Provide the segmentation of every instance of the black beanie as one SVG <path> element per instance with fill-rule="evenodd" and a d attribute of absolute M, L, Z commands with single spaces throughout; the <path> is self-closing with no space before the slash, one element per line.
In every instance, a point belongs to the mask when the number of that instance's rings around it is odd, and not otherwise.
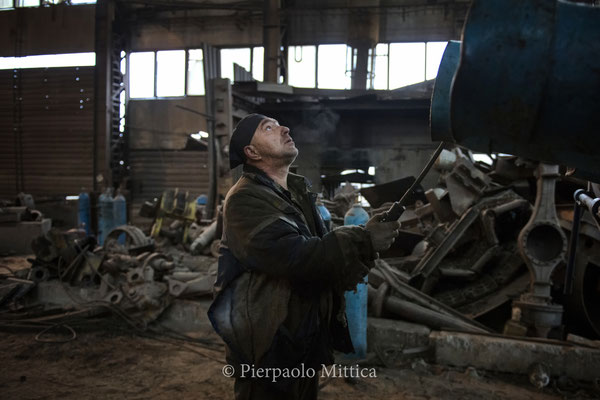
<path fill-rule="evenodd" d="M 261 114 L 250 114 L 242 119 L 237 125 L 233 131 L 229 147 L 229 152 L 230 168 L 232 169 L 239 165 L 244 163 L 246 159 L 244 152 L 244 147 L 250 144 L 251 141 L 258 126 L 262 120 L 267 118 L 269 118 Z"/>

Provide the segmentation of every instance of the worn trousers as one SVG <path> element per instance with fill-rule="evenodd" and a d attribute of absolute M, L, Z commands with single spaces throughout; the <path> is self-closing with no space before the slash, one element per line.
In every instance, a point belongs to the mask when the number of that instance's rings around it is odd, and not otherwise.
<path fill-rule="evenodd" d="M 319 389 L 319 374 L 312 378 L 303 378 L 295 379 L 292 385 L 292 390 L 289 392 L 284 392 L 259 380 L 247 378 L 236 378 L 234 385 L 235 400 L 276 400 L 280 399 L 293 400 L 316 400 Z"/>

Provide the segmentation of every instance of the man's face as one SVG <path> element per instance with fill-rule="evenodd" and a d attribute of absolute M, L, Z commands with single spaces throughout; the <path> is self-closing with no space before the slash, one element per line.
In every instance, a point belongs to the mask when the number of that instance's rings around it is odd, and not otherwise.
<path fill-rule="evenodd" d="M 289 128 L 279 125 L 278 121 L 271 118 L 266 118 L 261 121 L 254 135 L 250 144 L 265 162 L 282 163 L 289 165 L 293 162 L 298 154 L 298 150 L 295 146 L 294 142 L 289 134 Z"/>

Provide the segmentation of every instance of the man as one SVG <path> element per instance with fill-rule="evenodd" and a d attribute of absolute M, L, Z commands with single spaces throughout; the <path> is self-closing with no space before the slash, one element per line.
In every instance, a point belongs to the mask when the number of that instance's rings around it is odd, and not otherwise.
<path fill-rule="evenodd" d="M 321 364 L 330 365 L 333 361 L 332 351 L 353 352 L 345 315 L 344 291 L 354 289 L 368 272 L 378 252 L 388 248 L 398 234 L 399 222 L 379 222 L 380 216 L 372 217 L 365 226 L 346 226 L 327 232 L 315 205 L 316 195 L 308 191 L 306 178 L 288 172 L 298 153 L 288 128 L 280 125 L 276 120 L 259 114 L 251 114 L 243 119 L 234 130 L 229 149 L 231 169 L 244 163 L 244 173 L 227 195 L 224 206 L 223 233 L 217 280 L 215 284 L 216 297 L 209 311 L 209 317 L 215 329 L 225 342 L 227 362 L 235 369 L 235 399 L 317 399 L 319 376 L 272 379 L 273 371 L 320 369 Z M 271 377 L 260 379 L 252 373 L 260 368 L 271 371 Z"/>

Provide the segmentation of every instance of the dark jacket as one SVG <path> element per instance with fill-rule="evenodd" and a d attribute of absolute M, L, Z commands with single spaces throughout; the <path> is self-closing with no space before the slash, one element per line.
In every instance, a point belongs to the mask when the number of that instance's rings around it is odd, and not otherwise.
<path fill-rule="evenodd" d="M 348 353 L 353 351 L 345 317 L 343 292 L 354 288 L 368 271 L 375 256 L 368 231 L 358 226 L 341 227 L 328 233 L 315 206 L 316 195 L 308 191 L 308 183 L 303 176 L 288 174 L 288 192 L 260 170 L 249 166 L 244 166 L 244 174 L 228 193 L 224 206 L 224 225 L 217 280 L 215 284 L 215 299 L 207 313 L 216 331 L 223 339 L 227 348 L 227 361 L 234 366 L 241 364 L 254 364 L 256 368 L 265 367 L 292 368 L 304 363 L 307 368 L 333 363 L 332 349 Z M 286 380 L 278 380 L 280 387 L 286 386 Z"/>

